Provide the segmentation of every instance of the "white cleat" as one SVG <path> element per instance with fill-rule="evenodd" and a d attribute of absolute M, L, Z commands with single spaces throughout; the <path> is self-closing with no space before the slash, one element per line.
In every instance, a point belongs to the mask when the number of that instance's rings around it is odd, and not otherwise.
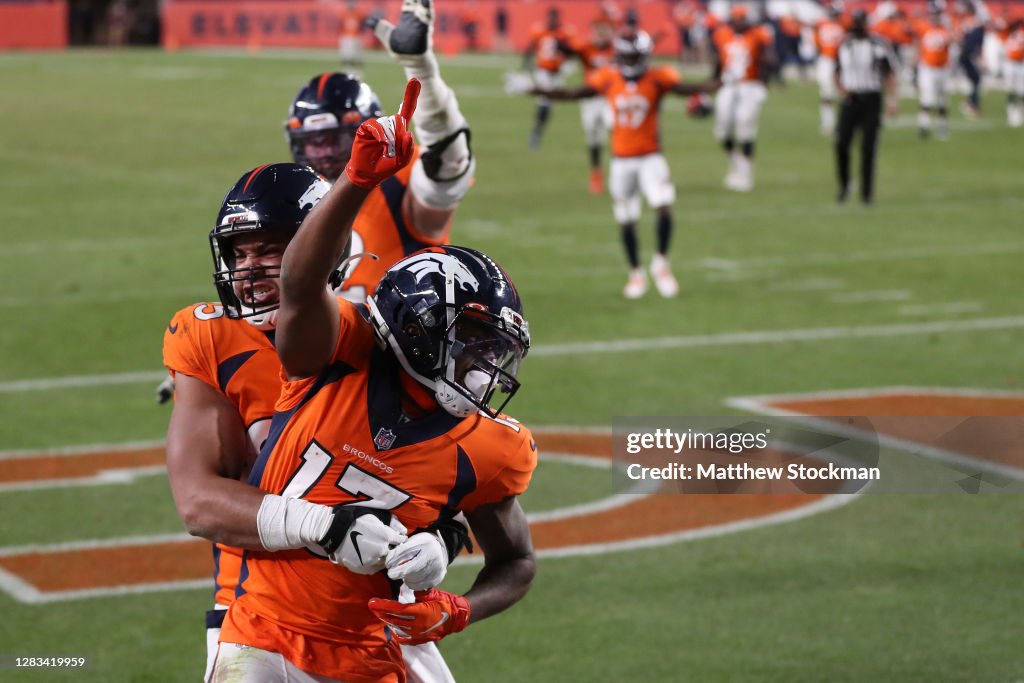
<path fill-rule="evenodd" d="M 648 283 L 646 274 L 642 268 L 631 269 L 629 278 L 623 292 L 624 297 L 628 299 L 637 299 L 643 296 L 647 292 Z"/>
<path fill-rule="evenodd" d="M 652 259 L 650 267 L 650 271 L 655 283 L 656 289 L 663 298 L 672 298 L 677 296 L 679 292 L 679 285 L 671 270 L 670 265 L 666 257 L 660 254 L 656 254 Z"/>

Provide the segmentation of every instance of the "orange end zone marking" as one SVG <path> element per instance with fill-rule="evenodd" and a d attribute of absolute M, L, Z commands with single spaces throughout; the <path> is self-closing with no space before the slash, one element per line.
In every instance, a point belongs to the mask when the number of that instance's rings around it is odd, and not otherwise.
<path fill-rule="evenodd" d="M 1024 396 L 1010 395 L 970 395 L 918 393 L 908 391 L 870 395 L 804 398 L 791 399 L 766 397 L 761 402 L 764 406 L 798 414 L 828 418 L 842 416 L 870 416 L 870 426 L 880 434 L 910 442 L 935 447 L 974 458 L 1019 468 L 1024 467 L 1024 455 L 1019 444 L 1023 434 L 1017 433 L 1017 425 L 1009 425 L 1000 417 L 1018 417 L 1024 415 Z M 907 417 L 928 417 L 932 419 L 903 419 Z M 976 416 L 967 422 L 961 418 Z"/>
<path fill-rule="evenodd" d="M 0 568 L 12 573 L 44 593 L 89 588 L 114 587 L 211 577 L 212 590 L 212 551 L 210 542 L 198 540 L 179 543 L 165 543 L 141 546 L 136 545 L 64 551 L 55 557 L 53 553 L 33 553 L 0 557 Z"/>
<path fill-rule="evenodd" d="M 126 587 L 194 588 L 196 581 L 209 581 L 209 589 L 213 589 L 211 544 L 203 540 L 155 538 L 152 542 L 126 538 L 123 545 L 108 544 L 55 550 L 37 547 L 0 556 L 0 588 L 5 573 L 38 592 L 45 600 L 66 599 L 62 594 L 85 590 L 94 595 L 115 594 Z M 669 493 L 641 496 L 613 509 L 582 513 L 576 516 L 531 523 L 531 529 L 537 550 L 596 549 L 609 544 L 640 539 L 671 538 L 683 532 L 764 517 L 808 506 L 824 498 L 822 494 L 683 495 Z M 163 449 L 84 454 L 73 457 L 25 458 L 38 464 L 35 468 L 27 462 L 20 465 L 24 470 L 20 476 L 68 476 L 72 470 L 91 475 L 105 469 L 163 462 Z M 608 461 L 612 453 L 611 435 L 565 432 L 536 433 L 540 452 L 567 453 Z M 87 465 L 70 464 L 79 460 Z"/>
<path fill-rule="evenodd" d="M 149 448 L 145 449 L 90 453 L 70 457 L 61 455 L 5 459 L 0 466 L 0 484 L 28 482 L 38 482 L 59 479 L 91 478 L 107 470 L 141 468 L 165 464 L 165 453 L 163 448 Z"/>

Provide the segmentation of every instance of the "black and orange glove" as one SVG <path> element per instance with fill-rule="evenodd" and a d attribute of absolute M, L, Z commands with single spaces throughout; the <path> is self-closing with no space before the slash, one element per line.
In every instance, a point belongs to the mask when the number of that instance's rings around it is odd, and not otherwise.
<path fill-rule="evenodd" d="M 345 171 L 350 183 L 366 189 L 371 189 L 395 174 L 409 164 L 414 154 L 415 146 L 412 134 L 407 129 L 415 109 L 421 86 L 419 81 L 413 77 L 407 84 L 402 105 L 398 114 L 365 121 L 361 124 L 356 133 L 350 158 Z"/>
<path fill-rule="evenodd" d="M 404 604 L 396 601 L 377 598 L 371 598 L 368 603 L 369 608 L 379 619 L 390 627 L 397 641 L 405 645 L 416 645 L 439 640 L 450 634 L 461 631 L 467 626 L 470 616 L 470 606 L 468 600 L 461 596 L 435 589 L 427 591 L 415 592 L 416 603 Z"/>

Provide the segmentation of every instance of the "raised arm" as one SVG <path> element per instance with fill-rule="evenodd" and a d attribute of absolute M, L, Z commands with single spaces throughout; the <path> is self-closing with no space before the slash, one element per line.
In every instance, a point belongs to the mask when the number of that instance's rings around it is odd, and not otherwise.
<path fill-rule="evenodd" d="M 566 101 L 584 99 L 596 96 L 600 93 L 594 88 L 588 85 L 584 85 L 568 88 L 543 89 L 535 85 L 527 91 L 528 94 L 546 97 L 555 101 Z"/>
<path fill-rule="evenodd" d="M 414 111 L 419 93 L 419 82 L 413 79 L 408 82 L 400 114 L 364 122 L 357 131 L 350 160 L 342 177 L 306 218 L 284 253 L 281 271 L 281 301 L 275 341 L 278 354 L 289 380 L 317 375 L 328 363 L 338 342 L 339 318 L 336 298 L 325 286 L 350 237 L 352 224 L 369 192 L 378 184 L 406 166 L 414 154 L 414 142 L 406 127 Z"/>
<path fill-rule="evenodd" d="M 711 80 L 699 83 L 690 83 L 680 82 L 675 84 L 669 88 L 669 92 L 683 96 L 687 96 L 704 93 L 710 93 L 716 91 L 721 85 L 720 81 L 716 80 Z"/>

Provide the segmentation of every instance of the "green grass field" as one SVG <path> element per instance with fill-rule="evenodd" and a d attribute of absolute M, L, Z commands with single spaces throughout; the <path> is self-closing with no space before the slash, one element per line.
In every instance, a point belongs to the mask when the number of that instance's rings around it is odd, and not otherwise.
<path fill-rule="evenodd" d="M 503 95 L 501 75 L 512 60 L 445 61 L 443 69 L 473 127 L 478 181 L 460 209 L 452 240 L 482 249 L 505 265 L 523 294 L 535 345 L 510 412 L 530 426 L 609 426 L 616 415 L 724 415 L 728 397 L 903 385 L 1007 390 L 1023 382 L 1021 264 L 1024 247 L 1024 131 L 1005 128 L 1001 93 L 985 97 L 986 119 L 970 123 L 954 113 L 951 142 L 920 142 L 912 128 L 913 104 L 904 100 L 901 119 L 883 134 L 875 208 L 836 205 L 830 142 L 817 134 L 816 91 L 805 85 L 771 91 L 762 122 L 755 192 L 740 196 L 721 189 L 726 160 L 711 138 L 710 121 L 690 121 L 679 98 L 663 107 L 663 140 L 678 189 L 673 262 L 683 290 L 678 300 L 624 301 L 625 268 L 608 197 L 587 194 L 586 156 L 576 105 L 558 107 L 539 153 L 526 150 L 533 102 Z M 0 54 L 0 201 L 3 223 L 0 365 L 0 450 L 22 450 L 161 439 L 170 411 L 153 403 L 163 329 L 174 310 L 214 297 L 207 235 L 223 194 L 244 170 L 288 157 L 280 123 L 299 84 L 335 64 L 329 53 L 259 55 L 71 51 L 62 54 Z M 959 681 L 1009 683 L 1023 679 L 1020 502 L 1014 497 L 892 495 L 863 496 L 845 507 L 788 524 L 638 551 L 543 561 L 529 597 L 509 612 L 445 641 L 442 649 L 459 681 Z M 208 589 L 25 605 L 0 592 L 0 655 L 89 654 L 89 671 L 0 671 L 3 681 L 195 681 L 201 676 Z M 0 547 L 182 531 L 163 474 L 125 484 L 0 493 Z M 607 472 L 545 462 L 526 501 L 528 510 L 548 510 L 608 495 Z M 390 111 L 400 102 L 403 79 L 397 66 L 374 60 L 364 72 Z M 139 380 L 48 389 L 15 382 L 142 372 Z M 568 344 L 674 338 L 627 352 Z M 476 569 L 462 566 L 449 574 L 448 589 L 466 588 Z M 645 262 L 654 242 L 650 211 L 640 223 Z"/>

